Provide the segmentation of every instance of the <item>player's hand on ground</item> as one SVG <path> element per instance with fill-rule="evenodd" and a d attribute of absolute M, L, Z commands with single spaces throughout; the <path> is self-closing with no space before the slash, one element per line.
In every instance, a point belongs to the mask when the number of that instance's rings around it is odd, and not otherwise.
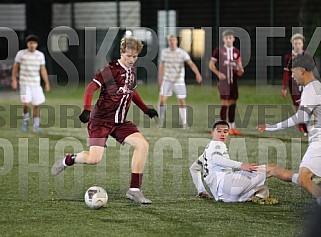
<path fill-rule="evenodd" d="M 12 80 L 11 87 L 14 91 L 15 90 L 17 89 L 17 81 L 16 80 Z"/>
<path fill-rule="evenodd" d="M 158 113 L 155 109 L 151 108 L 150 108 L 144 113 L 147 115 L 151 118 L 158 117 Z"/>
<path fill-rule="evenodd" d="M 242 163 L 241 167 L 239 168 L 242 170 L 249 171 L 253 171 L 257 170 L 258 166 L 258 164 L 256 163 Z"/>
<path fill-rule="evenodd" d="M 90 117 L 90 115 L 91 111 L 87 110 L 82 110 L 84 111 L 80 114 L 79 118 L 82 123 L 87 123 L 89 121 Z"/>
<path fill-rule="evenodd" d="M 211 196 L 205 191 L 198 193 L 197 197 L 200 198 L 204 199 L 211 198 Z"/>
<path fill-rule="evenodd" d="M 226 79 L 226 75 L 223 73 L 219 72 L 218 75 L 219 80 L 225 80 Z"/>
<path fill-rule="evenodd" d="M 283 97 L 286 97 L 287 93 L 287 89 L 282 89 L 282 93 L 281 91 Z"/>
<path fill-rule="evenodd" d="M 258 126 L 258 131 L 261 132 L 265 131 L 266 129 L 266 124 L 261 124 L 259 125 Z"/>

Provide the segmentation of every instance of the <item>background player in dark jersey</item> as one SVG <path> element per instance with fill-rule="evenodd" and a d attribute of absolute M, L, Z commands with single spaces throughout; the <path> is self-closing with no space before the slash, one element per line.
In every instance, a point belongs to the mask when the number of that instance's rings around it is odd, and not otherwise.
<path fill-rule="evenodd" d="M 105 66 L 86 87 L 84 95 L 84 110 L 79 117 L 84 124 L 88 122 L 89 143 L 90 147 L 89 151 L 85 151 L 73 154 L 67 154 L 65 158 L 56 162 L 51 169 L 52 175 L 57 175 L 67 167 L 76 164 L 96 164 L 100 162 L 103 156 L 105 144 L 109 134 L 122 144 L 126 143 L 133 146 L 134 150 L 132 160 L 132 169 L 130 187 L 126 194 L 126 198 L 142 204 L 151 204 L 150 200 L 144 197 L 141 191 L 141 186 L 144 168 L 148 153 L 148 143 L 132 122 L 125 119 L 132 100 L 146 114 L 151 118 L 159 115 L 155 109 L 149 109 L 142 100 L 136 90 L 136 71 L 133 66 L 138 57 L 143 47 L 142 42 L 133 37 L 124 37 L 121 41 L 120 47 L 121 49 L 121 56 L 119 60 L 112 61 Z M 92 112 L 91 111 L 91 105 L 93 94 L 99 87 L 101 91 L 99 97 Z"/>
<path fill-rule="evenodd" d="M 283 83 L 282 92 L 282 96 L 286 98 L 287 92 L 287 87 L 288 85 L 289 89 L 293 103 L 297 110 L 300 104 L 300 100 L 302 91 L 300 86 L 296 83 L 292 76 L 292 73 L 290 69 L 292 58 L 298 55 L 298 54 L 302 54 L 304 51 L 303 46 L 304 48 L 304 37 L 302 34 L 296 33 L 298 34 L 294 34 L 291 38 L 292 47 L 292 51 L 286 54 L 285 53 L 284 62 Z M 305 124 L 299 124 L 298 127 L 299 131 L 305 133 L 303 134 L 307 135 L 307 128 Z"/>
<path fill-rule="evenodd" d="M 218 87 L 220 95 L 221 103 L 221 107 L 220 116 L 221 120 L 228 121 L 230 126 L 230 135 L 240 135 L 240 131 L 235 127 L 235 118 L 236 102 L 238 98 L 238 93 L 237 78 L 243 75 L 244 73 L 239 49 L 235 48 L 233 45 L 235 39 L 233 30 L 227 29 L 222 34 L 224 45 L 223 47 L 217 48 L 214 51 L 211 59 L 209 65 L 210 70 L 217 75 L 218 79 Z"/>

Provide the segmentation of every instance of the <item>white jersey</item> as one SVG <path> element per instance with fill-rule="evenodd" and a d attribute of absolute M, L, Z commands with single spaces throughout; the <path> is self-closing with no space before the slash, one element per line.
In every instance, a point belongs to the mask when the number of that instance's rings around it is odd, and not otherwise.
<path fill-rule="evenodd" d="M 321 141 L 321 84 L 318 80 L 314 80 L 304 86 L 303 91 L 301 96 L 301 100 L 300 107 L 302 106 L 308 113 L 309 114 L 307 124 L 309 140 L 309 142 L 312 142 Z"/>
<path fill-rule="evenodd" d="M 309 139 L 309 143 L 318 141 L 321 142 L 321 83 L 317 80 L 313 80 L 304 86 L 301 96 L 300 105 L 298 110 L 295 115 L 285 120 L 274 125 L 266 125 L 266 131 L 275 131 L 287 128 L 303 123 L 307 124 Z"/>
<path fill-rule="evenodd" d="M 242 162 L 235 161 L 230 159 L 226 145 L 226 144 L 220 141 L 216 141 L 212 140 L 207 146 L 203 154 L 203 173 L 204 179 L 208 186 L 211 186 L 211 190 L 212 189 L 218 190 L 219 185 L 222 180 L 226 174 L 233 173 L 233 168 L 240 168 L 242 163 Z M 216 200 L 219 200 L 218 192 L 212 192 Z"/>
<path fill-rule="evenodd" d="M 202 155 L 194 162 L 190 168 L 190 171 L 194 185 L 199 193 L 204 192 L 205 188 L 202 182 L 201 175 L 203 172 L 204 180 L 211 191 L 216 201 L 221 200 L 224 202 L 239 202 L 250 201 L 254 195 L 260 195 L 260 197 L 268 197 L 268 190 L 264 185 L 266 177 L 266 166 L 264 165 L 258 166 L 257 171 L 252 171 L 252 172 L 243 170 L 233 171 L 233 168 L 241 169 L 242 162 L 235 161 L 230 159 L 226 145 L 220 141 L 211 141 L 206 148 Z"/>
<path fill-rule="evenodd" d="M 184 63 L 190 60 L 190 57 L 187 52 L 180 48 L 176 48 L 176 50 L 171 50 L 170 48 L 166 48 L 161 51 L 161 55 L 160 59 L 164 64 L 164 73 L 163 80 L 182 84 L 185 83 L 185 67 Z"/>
<path fill-rule="evenodd" d="M 43 53 L 37 50 L 33 52 L 31 52 L 26 49 L 18 51 L 18 52 L 15 58 L 15 63 L 16 63 L 20 64 L 19 77 L 19 84 L 25 86 L 35 86 L 40 85 L 40 69 L 42 65 L 45 65 L 45 58 Z"/>

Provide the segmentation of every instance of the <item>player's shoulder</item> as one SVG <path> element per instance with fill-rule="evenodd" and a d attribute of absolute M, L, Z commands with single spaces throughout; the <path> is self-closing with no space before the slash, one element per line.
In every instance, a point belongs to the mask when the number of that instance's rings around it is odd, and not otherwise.
<path fill-rule="evenodd" d="M 320 81 L 316 79 L 317 80 L 314 80 L 310 83 L 307 85 L 308 89 L 312 91 L 313 89 L 315 93 L 315 94 L 320 96 L 321 94 L 321 83 Z"/>
<path fill-rule="evenodd" d="M 113 60 L 111 61 L 105 65 L 104 69 L 106 70 L 115 71 L 125 70 L 125 67 L 121 64 L 119 60 Z"/>
<path fill-rule="evenodd" d="M 104 66 L 107 67 L 119 67 L 120 65 L 118 61 L 117 60 L 113 60 L 109 62 Z"/>
<path fill-rule="evenodd" d="M 44 53 L 38 50 L 35 50 L 35 55 L 40 58 L 45 58 Z"/>
<path fill-rule="evenodd" d="M 187 54 L 187 52 L 183 49 L 179 47 L 177 47 L 176 52 L 182 53 L 186 54 L 185 53 Z"/>
<path fill-rule="evenodd" d="M 162 49 L 161 52 L 162 54 L 171 53 L 171 51 L 169 47 Z"/>
<path fill-rule="evenodd" d="M 27 53 L 27 49 L 21 49 L 23 50 L 19 50 L 17 53 L 17 55 L 25 55 L 23 54 Z"/>
<path fill-rule="evenodd" d="M 216 150 L 221 150 L 219 151 L 226 150 L 226 144 L 224 142 L 220 141 L 215 141 L 213 139 L 210 143 L 210 145 L 211 149 Z"/>
<path fill-rule="evenodd" d="M 240 49 L 234 46 L 233 45 L 233 49 L 234 51 L 239 53 L 240 51 Z"/>

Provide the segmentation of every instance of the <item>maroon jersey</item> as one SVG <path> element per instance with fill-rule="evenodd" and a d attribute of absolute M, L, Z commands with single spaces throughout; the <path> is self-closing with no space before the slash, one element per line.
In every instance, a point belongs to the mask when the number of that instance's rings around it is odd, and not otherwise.
<path fill-rule="evenodd" d="M 240 50 L 234 47 L 228 48 L 224 46 L 223 47 L 217 48 L 213 51 L 212 57 L 211 59 L 218 62 L 218 69 L 220 72 L 225 74 L 227 79 L 226 81 L 229 85 L 235 82 L 237 77 L 238 77 L 236 73 L 237 65 L 237 64 L 241 62 Z M 224 81 L 219 81 L 222 82 Z"/>
<path fill-rule="evenodd" d="M 284 64 L 283 81 L 283 89 L 286 89 L 288 84 L 289 79 L 291 79 L 292 75 L 292 73 L 290 69 L 290 64 L 292 59 L 294 55 L 291 53 L 286 53 L 284 57 Z"/>
<path fill-rule="evenodd" d="M 98 84 L 101 88 L 100 95 L 92 112 L 91 118 L 95 120 L 103 120 L 109 123 L 124 123 L 135 91 L 136 85 L 136 72 L 135 68 L 127 68 L 121 64 L 119 60 L 116 60 L 109 63 L 98 73 L 96 75 L 93 81 Z"/>
<path fill-rule="evenodd" d="M 285 54 L 284 59 L 284 63 L 283 82 L 283 89 L 286 89 L 287 87 L 288 86 L 294 105 L 299 105 L 300 101 L 301 92 L 301 88 L 292 77 L 292 73 L 290 69 L 291 67 L 292 59 L 298 54 L 294 54 L 293 51 L 290 53 Z"/>

